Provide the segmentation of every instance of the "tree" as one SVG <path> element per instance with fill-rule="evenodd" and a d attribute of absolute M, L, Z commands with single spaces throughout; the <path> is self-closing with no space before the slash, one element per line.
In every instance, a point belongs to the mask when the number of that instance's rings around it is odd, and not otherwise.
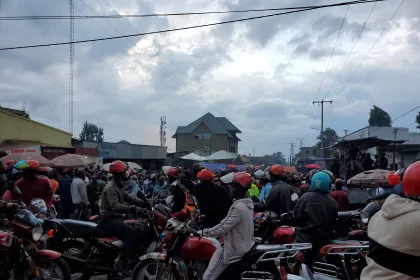
<path fill-rule="evenodd" d="M 337 134 L 334 129 L 328 127 L 328 128 L 325 129 L 322 134 L 323 140 L 323 147 L 326 148 L 331 146 L 338 142 L 339 138 Z M 334 150 L 330 149 L 324 149 L 324 155 L 325 157 L 330 156 L 334 153 Z M 316 145 L 317 148 L 320 152 L 321 150 L 321 141 L 319 141 Z M 319 140 L 321 140 L 321 135 L 320 135 L 316 138 Z M 319 152 L 317 153 L 321 154 L 323 153 Z"/>
<path fill-rule="evenodd" d="M 284 165 L 285 163 L 286 165 L 286 160 L 284 154 L 281 152 L 275 152 L 277 153 L 273 153 L 272 158 L 273 156 L 273 161 L 276 163 Z"/>
<path fill-rule="evenodd" d="M 80 140 L 83 141 L 88 141 L 103 142 L 104 140 L 104 133 L 103 128 L 99 127 L 96 125 L 92 123 L 86 121 L 83 125 L 82 130 L 79 136 Z"/>
<path fill-rule="evenodd" d="M 374 108 L 370 110 L 370 115 L 369 120 L 368 122 L 370 126 L 389 127 L 391 127 L 392 123 L 392 121 L 390 115 L 386 112 L 380 108 L 374 105 L 373 107 Z"/>
<path fill-rule="evenodd" d="M 420 111 L 416 117 L 416 123 L 419 124 L 415 127 L 418 129 L 420 129 Z"/>

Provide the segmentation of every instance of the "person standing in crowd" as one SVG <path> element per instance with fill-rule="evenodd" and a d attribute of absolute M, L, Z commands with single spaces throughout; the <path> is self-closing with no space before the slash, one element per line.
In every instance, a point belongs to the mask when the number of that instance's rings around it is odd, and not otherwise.
<path fill-rule="evenodd" d="M 405 198 L 392 194 L 387 198 L 381 208 L 370 220 L 368 226 L 369 248 L 368 253 L 366 257 L 367 265 L 362 271 L 360 279 L 363 280 L 380 279 L 389 280 L 409 280 L 420 279 L 420 270 L 418 266 L 420 259 L 420 236 L 418 232 L 420 225 L 420 162 L 418 161 L 411 164 L 404 172 L 402 183 Z"/>
<path fill-rule="evenodd" d="M 150 180 L 147 185 L 144 194 L 145 192 L 146 197 L 151 198 L 153 195 L 154 188 L 158 186 L 157 178 L 155 173 L 154 173 L 150 175 Z"/>
<path fill-rule="evenodd" d="M 382 169 L 387 170 L 388 166 L 388 160 L 385 155 L 385 153 L 381 153 L 380 155 L 379 162 L 379 169 Z"/>
<path fill-rule="evenodd" d="M 202 229 L 206 228 L 210 228 L 215 226 L 221 222 L 226 216 L 231 206 L 232 202 L 225 188 L 214 183 L 213 184 L 214 174 L 209 170 L 204 169 L 197 174 L 197 179 L 199 179 L 201 183 L 195 184 L 190 180 L 183 180 L 182 182 L 191 193 L 198 201 L 200 208 L 200 214 L 205 216 L 202 222 Z M 217 206 L 214 204 L 217 203 Z"/>
<path fill-rule="evenodd" d="M 294 216 L 298 229 L 297 227 L 296 243 L 312 243 L 312 252 L 305 252 L 305 263 L 311 268 L 314 261 L 314 255 L 319 251 L 321 247 L 329 242 L 333 232 L 335 221 L 338 215 L 338 207 L 336 202 L 330 195 L 331 181 L 330 176 L 326 173 L 321 171 L 312 176 L 310 191 L 302 195 L 298 201 L 294 211 Z"/>
<path fill-rule="evenodd" d="M 336 153 L 335 158 L 333 162 L 331 171 L 336 178 L 341 177 L 339 176 L 340 172 L 340 159 L 338 153 L 337 155 Z"/>
<path fill-rule="evenodd" d="M 92 215 L 96 215 L 99 213 L 99 209 L 98 202 L 100 195 L 104 186 L 103 183 L 99 182 L 97 179 L 97 175 L 93 175 L 92 178 L 91 182 L 87 185 L 86 190 L 87 188 L 87 195 Z"/>
<path fill-rule="evenodd" d="M 62 177 L 59 181 L 59 186 L 58 193 L 60 197 L 60 215 L 62 219 L 66 219 L 70 218 L 71 213 L 73 212 L 75 207 L 72 201 L 71 190 L 72 181 L 74 176 L 74 174 L 73 170 L 69 169 L 65 170 L 61 170 L 61 176 Z"/>
<path fill-rule="evenodd" d="M 57 176 L 55 171 L 53 171 L 48 173 L 48 177 L 50 181 L 53 192 L 53 193 L 57 193 L 55 192 L 57 191 L 59 187 L 59 183 L 56 179 Z"/>
<path fill-rule="evenodd" d="M 124 182 L 125 186 L 125 191 L 132 196 L 137 197 L 137 192 L 139 191 L 139 187 L 135 181 L 135 180 L 132 179 L 133 176 L 136 176 L 134 175 L 130 177 L 127 173 L 127 181 Z"/>
<path fill-rule="evenodd" d="M 7 180 L 6 171 L 7 173 L 6 167 L 3 163 L 3 162 L 0 161 L 0 198 L 6 192 L 8 184 L 7 185 Z"/>
<path fill-rule="evenodd" d="M 82 169 L 76 172 L 76 177 L 73 181 L 71 185 L 71 193 L 72 201 L 76 206 L 76 212 L 75 212 L 77 221 L 78 220 L 86 220 L 87 218 L 87 208 L 89 204 L 85 180 L 85 173 Z"/>
<path fill-rule="evenodd" d="M 289 213 L 292 209 L 292 201 L 291 199 L 292 191 L 289 185 L 288 185 L 283 181 L 285 172 L 283 166 L 276 164 L 269 167 L 269 174 L 270 180 L 272 184 L 272 189 L 265 202 L 256 203 L 254 206 L 255 212 L 262 212 L 268 210 L 275 211 L 279 218 L 283 213 Z"/>
<path fill-rule="evenodd" d="M 262 185 L 259 196 L 258 197 L 259 201 L 264 201 L 269 195 L 271 191 L 272 187 L 268 177 L 268 174 L 263 174 L 265 175 L 261 176 L 259 180 Z"/>
<path fill-rule="evenodd" d="M 348 211 L 349 209 L 349 202 L 348 193 L 343 190 L 344 183 L 343 182 L 341 179 L 336 179 L 335 184 L 335 192 L 334 190 L 331 194 L 331 196 L 337 203 L 338 207 L 338 211 Z"/>
<path fill-rule="evenodd" d="M 170 194 L 169 193 L 165 176 L 161 175 L 159 179 L 159 183 L 157 187 L 155 187 L 153 195 L 153 200 L 154 198 L 156 202 L 159 202 L 165 204 L 166 197 Z"/>
<path fill-rule="evenodd" d="M 371 158 L 371 154 L 369 153 L 367 153 L 363 162 L 363 166 L 365 171 L 367 171 L 372 170 L 374 162 L 373 161 Z"/>

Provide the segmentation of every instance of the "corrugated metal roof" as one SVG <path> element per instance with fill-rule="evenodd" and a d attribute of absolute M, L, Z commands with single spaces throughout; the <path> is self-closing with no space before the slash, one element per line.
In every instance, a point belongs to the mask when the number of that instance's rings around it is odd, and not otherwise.
<path fill-rule="evenodd" d="M 193 133 L 196 128 L 203 122 L 207 125 L 214 134 L 229 134 L 228 130 L 240 133 L 242 132 L 237 128 L 228 120 L 224 117 L 215 117 L 212 113 L 208 113 L 186 126 L 178 126 L 176 131 L 173 137 L 179 134 L 188 134 Z"/>

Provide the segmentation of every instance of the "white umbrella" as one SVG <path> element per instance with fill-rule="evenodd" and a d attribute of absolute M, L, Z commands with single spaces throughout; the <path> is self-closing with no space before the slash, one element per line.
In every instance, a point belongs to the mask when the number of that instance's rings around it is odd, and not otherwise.
<path fill-rule="evenodd" d="M 129 167 L 136 170 L 141 170 L 143 169 L 139 164 L 132 162 L 128 162 Z"/>
<path fill-rule="evenodd" d="M 106 163 L 108 164 L 104 164 L 102 167 L 103 170 L 108 171 L 109 171 L 109 168 L 111 163 Z"/>

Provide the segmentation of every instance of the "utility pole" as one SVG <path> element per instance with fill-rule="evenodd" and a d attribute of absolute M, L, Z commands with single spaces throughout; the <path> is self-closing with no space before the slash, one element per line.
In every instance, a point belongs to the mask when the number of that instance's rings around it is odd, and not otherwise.
<path fill-rule="evenodd" d="M 395 142 L 394 142 L 393 153 L 393 157 L 392 170 L 396 171 L 394 170 L 396 170 L 395 166 L 396 150 L 396 143 L 395 143 L 397 141 L 397 133 L 399 129 L 398 128 L 394 128 L 393 133 L 394 131 L 394 140 Z"/>
<path fill-rule="evenodd" d="M 295 143 L 287 143 L 291 145 L 290 148 L 290 153 L 289 162 L 290 166 L 292 166 L 292 162 L 294 155 L 294 147 Z"/>
<path fill-rule="evenodd" d="M 253 156 L 255 159 L 255 148 L 253 148 Z"/>
<path fill-rule="evenodd" d="M 324 103 L 328 103 L 332 104 L 333 101 L 328 101 L 323 100 L 319 101 L 313 101 L 313 104 L 321 104 L 321 130 L 320 134 L 321 146 L 321 152 L 322 156 L 324 156 L 324 152 L 323 150 L 324 146 L 323 127 L 324 107 Z"/>
<path fill-rule="evenodd" d="M 346 137 L 349 130 L 344 130 L 345 134 Z"/>

